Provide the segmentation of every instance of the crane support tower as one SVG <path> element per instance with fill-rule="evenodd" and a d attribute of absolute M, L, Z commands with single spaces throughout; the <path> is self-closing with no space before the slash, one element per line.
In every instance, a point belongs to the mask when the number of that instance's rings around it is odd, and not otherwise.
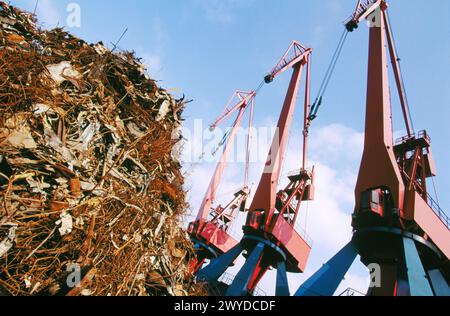
<path fill-rule="evenodd" d="M 333 295 L 348 270 L 358 255 L 371 272 L 372 283 L 367 295 L 372 296 L 433 296 L 450 295 L 449 281 L 450 277 L 450 220 L 427 192 L 427 180 L 435 176 L 436 171 L 431 152 L 431 139 L 426 131 L 416 133 L 413 128 L 396 50 L 389 19 L 387 2 L 383 0 L 359 1 L 354 13 L 346 23 L 346 27 L 349 32 L 354 31 L 363 20 L 367 19 L 370 27 L 368 77 L 364 151 L 355 191 L 355 207 L 352 224 L 354 231 L 353 240 L 301 286 L 295 295 L 302 296 Z M 388 50 L 390 57 L 406 128 L 408 135 L 394 142 L 393 135 L 388 69 Z"/>
<path fill-rule="evenodd" d="M 225 146 L 201 205 L 196 220 L 190 223 L 187 230 L 194 245 L 196 253 L 196 258 L 192 259 L 190 263 L 190 271 L 195 274 L 204 264 L 206 260 L 211 260 L 218 257 L 236 246 L 239 242 L 230 235 L 230 230 L 239 210 L 244 212 L 247 198 L 250 192 L 248 185 L 248 173 L 250 150 L 250 144 L 254 105 L 255 92 L 236 91 L 227 103 L 223 112 L 210 127 L 210 130 L 214 130 L 223 122 L 237 113 L 237 116 L 228 137 L 224 137 Z M 214 207 L 215 198 L 229 158 L 233 148 L 238 130 L 241 125 L 245 112 L 250 107 L 249 124 L 249 131 L 247 135 L 247 151 L 245 173 L 244 186 L 237 191 L 229 203 L 224 206 L 220 205 Z"/>
<path fill-rule="evenodd" d="M 310 122 L 309 107 L 310 60 L 312 49 L 304 47 L 299 43 L 294 41 L 278 63 L 265 78 L 265 83 L 270 83 L 278 76 L 287 70 L 293 67 L 293 73 L 278 123 L 277 128 L 261 180 L 260 180 L 249 210 L 246 222 L 243 228 L 244 236 L 238 244 L 220 257 L 214 260 L 198 273 L 199 277 L 211 283 L 216 282 L 235 261 L 242 252 L 246 260 L 226 292 L 227 296 L 246 296 L 253 295 L 256 287 L 267 271 L 271 268 L 277 269 L 276 296 L 290 296 L 287 278 L 287 272 L 299 273 L 304 271 L 307 263 L 311 248 L 311 242 L 305 233 L 301 233 L 295 228 L 302 201 L 308 201 L 313 199 L 314 168 L 308 171 L 306 158 L 308 133 Z M 304 139 L 302 169 L 289 175 L 289 183 L 283 190 L 276 192 L 288 143 L 289 132 L 294 114 L 302 76 L 303 69 L 306 68 L 306 85 L 304 119 Z"/>

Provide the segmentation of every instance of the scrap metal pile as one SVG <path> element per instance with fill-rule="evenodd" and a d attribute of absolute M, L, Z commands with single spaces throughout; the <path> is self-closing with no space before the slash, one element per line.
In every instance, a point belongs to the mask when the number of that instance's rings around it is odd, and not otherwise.
<path fill-rule="evenodd" d="M 179 163 L 171 154 L 177 141 L 171 136 L 180 123 L 184 102 L 176 100 L 146 75 L 144 67 L 132 53 L 113 53 L 101 44 L 90 45 L 60 29 L 45 31 L 39 29 L 33 16 L 0 1 L 0 291 L 15 295 L 181 295 L 199 294 L 186 263 L 193 254 L 192 246 L 180 224 L 186 208 Z M 79 271 L 79 287 L 70 287 L 70 280 L 77 281 Z"/>

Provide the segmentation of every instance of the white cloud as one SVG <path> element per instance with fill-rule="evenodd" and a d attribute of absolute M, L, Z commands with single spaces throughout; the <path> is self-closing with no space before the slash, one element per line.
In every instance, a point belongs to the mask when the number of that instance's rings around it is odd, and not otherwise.
<path fill-rule="evenodd" d="M 344 10 L 344 6 L 342 5 L 342 1 L 340 0 L 332 0 L 327 2 L 328 6 L 328 9 L 335 15 L 336 15 Z"/>
<path fill-rule="evenodd" d="M 149 74 L 152 78 L 161 78 L 162 70 L 162 61 L 160 56 L 155 54 L 143 54 L 142 57 L 143 62 Z"/>
<path fill-rule="evenodd" d="M 349 288 L 358 291 L 360 295 L 366 295 L 370 284 L 370 275 L 368 269 L 365 275 L 361 275 L 361 273 L 356 272 L 355 266 L 358 265 L 357 261 L 347 274 L 337 290 L 335 295 L 339 295 Z M 365 268 L 361 268 L 360 271 L 364 271 Z M 363 264 L 359 263 L 360 268 Z"/>
<path fill-rule="evenodd" d="M 164 53 L 166 44 L 169 39 L 169 36 L 167 31 L 162 20 L 158 17 L 154 17 L 151 21 L 150 26 L 149 25 L 150 30 L 148 33 L 149 38 L 145 39 L 150 43 L 152 48 L 151 51 L 145 51 L 140 54 L 142 58 L 144 64 L 150 76 L 155 79 L 162 80 L 164 76 L 163 69 L 164 71 Z"/>
<path fill-rule="evenodd" d="M 353 199 L 353 192 L 346 187 L 347 183 L 338 177 L 335 171 L 323 164 L 316 164 L 316 193 L 315 200 L 307 204 L 309 208 L 306 229 L 314 241 L 314 246 L 320 249 L 332 251 L 344 246 L 351 238 L 351 219 L 350 210 L 346 209 L 346 202 Z M 300 221 L 306 222 L 306 216 L 300 217 Z M 304 206 L 302 212 L 306 213 Z M 300 225 L 305 225 L 300 222 Z"/>
<path fill-rule="evenodd" d="M 59 12 L 53 1 L 49 0 L 39 0 L 37 7 L 36 14 L 41 24 L 45 27 L 49 28 L 53 28 L 57 26 L 57 25 L 61 26 L 66 22 L 62 20 Z M 34 7 L 36 0 L 30 0 Z"/>
<path fill-rule="evenodd" d="M 213 22 L 221 24 L 229 24 L 234 21 L 234 17 L 233 12 L 237 7 L 248 6 L 250 5 L 255 1 L 251 0 L 244 1 L 240 0 L 193 0 L 203 11 L 207 19 Z"/>
<path fill-rule="evenodd" d="M 226 1 L 216 0 L 209 0 L 205 1 L 197 1 L 202 3 L 202 7 L 206 15 L 209 20 L 225 24 L 231 23 L 233 20 L 231 13 Z"/>
<path fill-rule="evenodd" d="M 320 161 L 325 161 L 332 164 L 340 162 L 345 163 L 349 160 L 353 162 L 360 160 L 364 141 L 364 134 L 340 124 L 331 124 L 316 131 L 312 131 L 311 139 L 310 143 L 311 157 Z"/>
<path fill-rule="evenodd" d="M 315 48 L 319 47 L 323 39 L 325 32 L 325 28 L 320 24 L 319 24 L 315 26 L 312 32 L 312 40 L 310 46 Z"/>
<path fill-rule="evenodd" d="M 213 163 L 209 163 L 195 168 L 187 180 L 187 184 L 190 189 L 188 193 L 188 199 L 192 209 L 193 210 L 200 206 L 201 203 L 214 172 L 216 165 Z M 228 201 L 232 198 L 233 193 L 242 187 L 243 177 L 236 168 L 233 168 L 233 164 L 227 168 L 219 188 L 219 191 L 216 197 L 217 203 L 222 203 Z"/>

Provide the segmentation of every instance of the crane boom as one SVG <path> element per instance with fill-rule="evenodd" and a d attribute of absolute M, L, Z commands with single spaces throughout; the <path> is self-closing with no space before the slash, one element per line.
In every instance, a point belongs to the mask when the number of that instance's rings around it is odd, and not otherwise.
<path fill-rule="evenodd" d="M 268 83 L 272 82 L 276 77 L 280 75 L 285 71 L 293 67 L 299 63 L 299 62 L 303 62 L 305 58 L 310 54 L 312 50 L 303 46 L 297 41 L 293 41 L 293 42 L 288 48 L 277 64 L 265 78 L 265 82 Z"/>
<path fill-rule="evenodd" d="M 275 208 L 276 194 L 277 187 L 285 154 L 296 101 L 298 96 L 300 79 L 301 78 L 303 66 L 307 65 L 309 75 L 309 57 L 312 52 L 310 48 L 306 49 L 297 42 L 294 41 L 290 46 L 277 65 L 266 78 L 266 82 L 270 82 L 276 77 L 288 69 L 293 67 L 293 72 L 286 97 L 277 126 L 277 130 L 273 140 L 264 171 L 255 194 L 251 207 L 252 210 L 269 210 Z M 309 114 L 305 113 L 305 131 L 309 120 Z M 306 111 L 308 111 L 308 105 L 305 105 Z M 305 100 L 310 101 L 307 95 Z M 304 144 L 304 151 L 306 149 L 306 144 Z M 303 155 L 306 156 L 306 150 Z M 307 82 L 309 86 L 309 78 Z"/>
<path fill-rule="evenodd" d="M 246 261 L 225 293 L 229 296 L 239 296 L 252 295 L 261 279 L 271 267 L 277 270 L 277 280 L 276 295 L 281 296 L 289 295 L 289 287 L 287 281 L 287 272 L 299 273 L 304 271 L 308 260 L 312 245 L 310 239 L 296 229 L 296 222 L 302 201 L 307 201 L 313 198 L 313 186 L 314 170 L 306 170 L 306 156 L 308 132 L 310 123 L 309 107 L 310 57 L 313 49 L 307 48 L 294 41 L 277 64 L 265 78 L 265 82 L 269 83 L 286 70 L 293 67 L 293 73 L 278 122 L 277 132 L 274 137 L 263 174 L 249 210 L 246 222 L 243 228 L 244 235 L 240 243 L 213 261 L 198 273 L 198 278 L 211 282 L 216 282 L 233 263 L 242 252 L 246 251 Z M 278 182 L 287 147 L 289 134 L 300 86 L 300 80 L 306 64 L 306 76 L 304 126 L 303 134 L 304 138 L 302 169 L 288 176 L 289 184 L 277 193 Z"/>
<path fill-rule="evenodd" d="M 255 92 L 253 91 L 248 92 L 236 91 L 225 106 L 223 113 L 220 115 L 210 127 L 212 131 L 221 123 L 236 113 L 238 113 L 228 137 L 224 137 L 225 147 L 218 163 L 206 192 L 198 213 L 196 221 L 190 223 L 187 230 L 195 246 L 196 252 L 196 258 L 191 259 L 190 266 L 191 272 L 195 274 L 202 266 L 207 259 L 214 259 L 235 246 L 239 242 L 230 235 L 229 231 L 236 217 L 238 211 L 245 211 L 245 203 L 250 191 L 247 185 L 250 153 L 251 129 L 253 117 Z M 237 135 L 238 130 L 241 125 L 244 115 L 250 104 L 249 127 L 249 131 L 247 137 L 247 152 L 245 170 L 244 186 L 236 192 L 230 202 L 224 206 L 221 205 L 213 206 L 215 198 Z"/>
<path fill-rule="evenodd" d="M 347 30 L 351 32 L 358 27 L 359 23 L 365 20 L 373 13 L 383 5 L 383 3 L 385 4 L 384 0 L 359 0 L 357 4 L 356 8 L 354 12 L 351 16 L 346 22 L 346 26 Z"/>
<path fill-rule="evenodd" d="M 213 130 L 229 117 L 242 108 L 247 106 L 248 102 L 254 98 L 256 94 L 254 91 L 246 92 L 238 90 L 234 93 L 225 106 L 223 113 L 211 124 L 210 129 Z"/>

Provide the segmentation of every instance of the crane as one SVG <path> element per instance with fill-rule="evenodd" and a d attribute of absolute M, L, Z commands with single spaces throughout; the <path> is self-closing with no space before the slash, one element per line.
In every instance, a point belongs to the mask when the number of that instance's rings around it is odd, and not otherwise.
<path fill-rule="evenodd" d="M 229 134 L 224 137 L 224 147 L 223 152 L 217 165 L 200 207 L 196 220 L 190 223 L 187 231 L 194 245 L 196 252 L 196 258 L 192 259 L 190 263 L 190 271 L 195 274 L 202 266 L 206 260 L 210 260 L 216 258 L 235 246 L 238 242 L 230 234 L 230 229 L 239 211 L 245 211 L 245 203 L 250 191 L 248 184 L 248 177 L 252 123 L 253 119 L 255 92 L 236 91 L 232 96 L 226 105 L 223 112 L 210 127 L 211 131 L 215 129 L 223 122 L 237 113 L 237 116 Z M 215 198 L 237 135 L 239 127 L 241 126 L 244 115 L 249 107 L 250 108 L 249 121 L 249 131 L 247 135 L 247 146 L 245 172 L 244 186 L 237 191 L 229 203 L 224 206 L 220 205 L 214 206 Z"/>
<path fill-rule="evenodd" d="M 234 247 L 198 272 L 198 277 L 211 283 L 216 282 L 235 261 L 242 252 L 247 260 L 225 292 L 227 296 L 245 296 L 252 295 L 259 282 L 269 269 L 273 268 L 277 270 L 277 278 L 276 293 L 280 296 L 290 296 L 287 278 L 287 272 L 304 272 L 311 249 L 312 243 L 307 235 L 299 232 L 295 228 L 300 208 L 301 202 L 312 200 L 314 195 L 314 168 L 308 171 L 306 158 L 308 134 L 310 123 L 309 112 L 310 60 L 312 49 L 304 47 L 298 42 L 294 41 L 289 47 L 278 63 L 265 78 L 265 82 L 269 83 L 288 69 L 293 68 L 293 72 L 287 93 L 278 122 L 277 128 L 262 176 L 249 209 L 247 219 L 243 229 L 244 235 L 241 241 Z M 288 176 L 289 183 L 283 190 L 276 192 L 288 143 L 288 138 L 301 82 L 302 72 L 306 67 L 306 73 L 303 140 L 304 138 L 302 168 Z"/>
<path fill-rule="evenodd" d="M 364 151 L 355 190 L 355 206 L 352 223 L 354 232 L 352 240 L 298 289 L 296 296 L 332 295 L 359 253 L 362 262 L 371 270 L 372 283 L 368 292 L 368 296 L 450 296 L 450 277 L 450 220 L 427 192 L 427 180 L 437 175 L 431 151 L 431 139 L 426 130 L 416 133 L 413 127 L 404 85 L 388 13 L 388 3 L 384 0 L 360 0 L 353 14 L 345 23 L 347 32 L 353 32 L 363 20 L 368 20 L 370 29 Z M 407 135 L 394 142 L 393 135 L 387 51 L 389 52 Z"/>

